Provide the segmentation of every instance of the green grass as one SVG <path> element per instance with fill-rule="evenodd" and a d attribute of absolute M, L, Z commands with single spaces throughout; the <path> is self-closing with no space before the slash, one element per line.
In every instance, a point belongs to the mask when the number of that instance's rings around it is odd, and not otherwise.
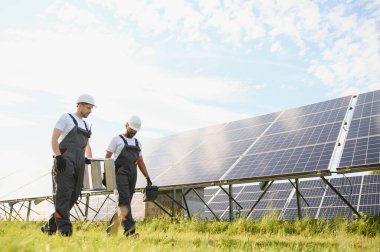
<path fill-rule="evenodd" d="M 82 222 L 75 222 L 73 236 L 69 238 L 57 235 L 47 236 L 40 231 L 41 222 L 0 222 L 0 251 L 119 251 L 345 251 L 380 251 L 380 218 L 372 218 L 356 220 L 349 220 L 337 219 L 332 221 L 324 220 L 278 221 L 274 216 L 257 221 L 239 219 L 232 222 L 220 221 L 181 220 L 174 221 L 167 219 L 154 219 L 137 222 L 137 229 L 140 234 L 140 238 L 128 239 L 119 234 L 113 237 L 106 237 L 105 233 L 106 223 L 102 222 L 93 223 L 88 227 Z"/>

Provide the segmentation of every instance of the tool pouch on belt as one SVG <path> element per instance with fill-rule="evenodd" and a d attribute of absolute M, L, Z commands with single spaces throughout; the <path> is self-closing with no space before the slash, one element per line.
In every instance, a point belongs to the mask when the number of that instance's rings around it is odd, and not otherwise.
<path fill-rule="evenodd" d="M 146 187 L 143 191 L 144 194 L 143 199 L 144 202 L 153 202 L 156 198 L 157 200 L 158 192 L 158 187 L 156 186 L 146 186 Z"/>

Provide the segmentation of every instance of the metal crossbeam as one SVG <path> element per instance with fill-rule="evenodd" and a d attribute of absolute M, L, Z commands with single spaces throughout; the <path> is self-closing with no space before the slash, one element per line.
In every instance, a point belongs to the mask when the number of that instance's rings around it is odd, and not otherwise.
<path fill-rule="evenodd" d="M 192 189 L 197 196 L 209 210 L 214 216 L 217 220 L 221 220 L 219 218 L 212 210 L 208 205 L 198 193 L 192 188 Z"/>
<path fill-rule="evenodd" d="M 322 176 L 321 175 L 321 179 L 333 190 L 346 205 L 359 217 L 361 217 L 361 216 L 357 210 L 339 193 L 340 192 L 336 190 L 333 185 L 332 185 Z"/>
<path fill-rule="evenodd" d="M 274 182 L 275 181 L 271 181 L 269 185 L 268 185 L 260 196 L 250 210 L 246 216 L 246 219 L 248 219 L 254 209 L 258 204 L 260 201 L 264 196 L 269 189 L 271 187 Z"/>

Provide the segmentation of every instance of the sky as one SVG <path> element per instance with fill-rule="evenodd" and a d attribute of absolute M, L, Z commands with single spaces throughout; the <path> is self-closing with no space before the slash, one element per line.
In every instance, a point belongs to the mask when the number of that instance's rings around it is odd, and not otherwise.
<path fill-rule="evenodd" d="M 380 89 L 380 55 L 379 50 L 380 20 L 380 1 L 335 1 L 281 0 L 225 1 L 213 0 L 185 1 L 181 0 L 149 1 L 106 0 L 54 1 L 0 0 L 0 161 L 0 199 L 49 195 L 51 191 L 51 179 L 49 175 L 52 161 L 50 138 L 55 123 L 62 114 L 75 111 L 75 100 L 82 92 L 94 95 L 97 105 L 88 119 L 93 125 L 92 148 L 95 157 L 103 157 L 110 139 L 123 131 L 126 120 L 134 113 L 142 118 L 142 129 L 137 136 L 143 142 L 188 130 L 274 112 L 347 95 Z"/>

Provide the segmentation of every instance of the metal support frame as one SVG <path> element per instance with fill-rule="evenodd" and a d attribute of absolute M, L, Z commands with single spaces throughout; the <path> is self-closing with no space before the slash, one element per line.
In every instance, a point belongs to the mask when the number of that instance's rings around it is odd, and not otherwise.
<path fill-rule="evenodd" d="M 87 221 L 88 217 L 89 203 L 90 195 L 88 194 L 86 194 L 86 198 L 85 209 L 85 221 Z M 81 200 L 80 203 L 82 203 Z"/>
<path fill-rule="evenodd" d="M 159 203 L 155 201 L 151 202 L 153 203 L 163 211 L 171 217 L 173 218 L 173 216 L 170 212 L 165 209 L 165 207 L 164 207 Z"/>
<path fill-rule="evenodd" d="M 232 196 L 231 196 L 233 193 L 233 189 L 231 183 L 228 188 L 229 188 L 229 189 L 228 193 L 229 191 L 228 197 L 229 195 L 229 220 L 232 221 L 233 219 L 233 209 Z"/>
<path fill-rule="evenodd" d="M 175 219 L 176 217 L 176 208 L 175 203 L 176 202 L 172 201 L 172 219 Z M 176 189 L 173 189 L 172 194 L 173 199 L 176 199 Z"/>
<path fill-rule="evenodd" d="M 299 191 L 298 192 L 300 196 L 308 207 L 310 207 L 310 206 L 306 199 L 304 198 L 299 189 L 297 189 L 296 185 L 294 185 L 294 184 L 289 178 L 289 181 L 292 185 L 294 189 L 295 187 L 296 192 Z"/>
<path fill-rule="evenodd" d="M 12 214 L 13 212 L 13 203 L 9 203 L 10 207 L 9 215 L 8 220 L 9 221 L 13 220 L 10 218 L 14 215 Z"/>
<path fill-rule="evenodd" d="M 106 198 L 104 200 L 96 213 L 91 220 L 87 223 L 86 227 L 91 223 L 93 222 L 96 217 L 99 213 L 102 208 L 107 200 L 108 199 L 110 199 L 110 194 L 105 195 Z"/>
<path fill-rule="evenodd" d="M 163 194 L 172 200 L 173 203 L 175 203 L 182 208 L 182 209 L 187 210 L 184 206 L 183 207 L 181 203 L 180 203 L 171 196 L 168 194 L 164 192 Z"/>
<path fill-rule="evenodd" d="M 189 219 L 191 220 L 191 216 L 189 208 L 187 203 L 186 196 L 183 192 L 183 190 L 181 190 L 182 197 L 186 208 L 187 214 Z"/>
<path fill-rule="evenodd" d="M 299 182 L 298 178 L 295 179 L 296 191 L 296 195 L 297 205 L 298 217 L 301 221 L 302 217 L 302 212 L 300 198 L 299 186 Z"/>
<path fill-rule="evenodd" d="M 221 186 L 219 186 L 229 197 L 229 198 L 235 202 L 235 204 L 236 204 L 241 208 L 239 209 L 243 209 L 243 208 L 231 195 L 233 194 L 228 192 Z"/>
<path fill-rule="evenodd" d="M 191 191 L 192 189 L 197 196 L 209 210 L 214 216 L 217 220 L 221 220 L 220 219 L 212 210 L 200 195 L 192 188 Z"/>
<path fill-rule="evenodd" d="M 31 206 L 31 200 L 28 201 L 28 205 L 27 214 L 26 221 L 29 221 Z"/>
<path fill-rule="evenodd" d="M 274 183 L 273 179 L 265 189 L 263 192 L 254 204 L 246 216 L 246 219 L 248 219 L 254 209 L 260 201 L 264 196 L 269 189 L 272 185 Z"/>
<path fill-rule="evenodd" d="M 359 217 L 361 217 L 361 216 L 357 210 L 339 193 L 340 192 L 336 190 L 334 186 L 330 183 L 322 176 L 321 175 L 321 179 L 333 190 L 346 205 Z"/>

